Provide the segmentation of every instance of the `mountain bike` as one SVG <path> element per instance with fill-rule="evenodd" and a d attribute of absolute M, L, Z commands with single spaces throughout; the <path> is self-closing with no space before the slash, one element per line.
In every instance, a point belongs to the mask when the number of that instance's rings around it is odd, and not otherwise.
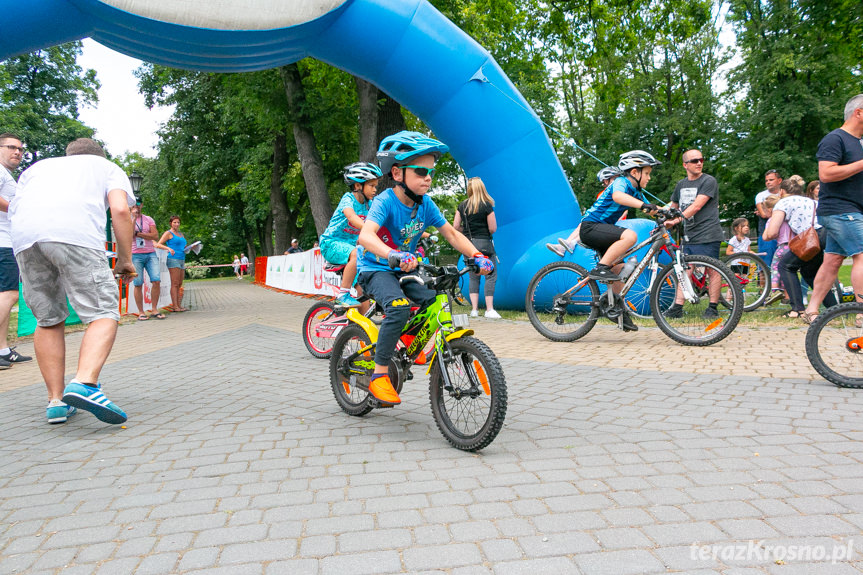
<path fill-rule="evenodd" d="M 638 306 L 626 298 L 636 282 L 644 281 L 643 272 L 649 268 L 646 279 L 649 290 L 649 310 L 661 331 L 674 341 L 688 346 L 707 346 L 721 341 L 735 329 L 743 312 L 743 298 L 740 285 L 731 271 L 717 259 L 701 256 L 686 256 L 677 247 L 663 223 L 682 215 L 678 209 L 660 210 L 656 218 L 656 225 L 648 238 L 633 247 L 610 265 L 614 266 L 630 259 L 643 247 L 650 247 L 628 276 L 617 295 L 605 284 L 601 293 L 599 282 L 589 278 L 586 270 L 577 264 L 567 261 L 554 262 L 541 268 L 531 280 L 526 294 L 525 307 L 531 323 L 543 336 L 554 341 L 574 341 L 588 334 L 601 316 L 609 319 L 623 329 L 623 305 L 633 312 Z M 721 292 L 715 314 L 707 311 L 711 289 Z M 685 301 L 679 315 L 669 311 L 680 289 Z M 661 267 L 657 257 L 662 254 L 670 255 L 670 262 Z"/>
<path fill-rule="evenodd" d="M 763 305 L 771 291 L 771 270 L 764 260 L 756 254 L 749 252 L 742 252 L 729 255 L 720 256 L 721 261 L 727 265 L 740 285 L 744 301 L 743 312 L 751 312 Z"/>
<path fill-rule="evenodd" d="M 326 359 L 330 357 L 335 339 L 342 330 L 350 323 L 345 314 L 346 310 L 337 306 L 332 300 L 321 300 L 315 302 L 309 309 L 305 315 L 302 326 L 302 336 L 304 344 L 311 355 L 317 358 Z M 367 310 L 363 315 L 368 318 L 373 318 L 378 314 L 382 314 L 383 310 L 372 300 Z M 337 274 L 340 278 L 345 265 L 331 265 L 324 270 Z M 359 301 L 366 301 L 371 299 L 364 295 L 358 298 Z"/>
<path fill-rule="evenodd" d="M 400 283 L 415 281 L 434 289 L 437 295 L 433 303 L 423 309 L 416 309 L 404 327 L 389 367 L 389 375 L 394 388 L 400 394 L 404 382 L 413 378 L 411 369 L 418 359 L 425 357 L 425 348 L 432 341 L 431 356 L 426 358 L 430 380 L 429 398 L 433 417 L 440 432 L 451 445 L 464 451 L 477 451 L 489 445 L 502 428 L 507 408 L 507 393 L 505 377 L 499 361 L 489 347 L 473 336 L 473 330 L 467 329 L 467 315 L 451 315 L 450 293 L 464 273 L 476 267 L 470 258 L 461 272 L 455 265 L 434 266 L 420 263 L 416 273 L 400 277 Z M 336 338 L 330 361 L 331 386 L 337 403 L 349 415 L 362 416 L 377 408 L 388 408 L 393 406 L 379 401 L 369 393 L 368 388 L 374 369 L 374 356 L 379 328 L 355 309 L 349 309 L 346 316 L 351 322 Z"/>
<path fill-rule="evenodd" d="M 863 302 L 850 302 L 832 307 L 824 311 L 810 326 L 806 333 L 805 346 L 807 357 L 815 370 L 826 379 L 839 387 L 863 389 Z"/>
<path fill-rule="evenodd" d="M 439 243 L 439 239 L 437 235 L 429 235 L 431 236 L 421 238 L 418 244 L 417 251 L 418 260 L 423 263 L 427 263 L 433 265 L 438 265 L 438 260 L 441 250 Z M 451 290 L 450 295 L 454 303 L 460 306 L 465 306 L 470 305 L 462 293 L 458 284 Z"/>

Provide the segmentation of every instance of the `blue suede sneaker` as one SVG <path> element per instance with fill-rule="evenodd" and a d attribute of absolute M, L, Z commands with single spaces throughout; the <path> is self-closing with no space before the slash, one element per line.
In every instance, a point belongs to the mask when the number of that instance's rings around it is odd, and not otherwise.
<path fill-rule="evenodd" d="M 50 401 L 46 409 L 46 416 L 49 424 L 54 424 L 65 423 L 69 417 L 77 413 L 77 409 L 64 403 L 59 400 L 55 399 Z"/>
<path fill-rule="evenodd" d="M 127 417 L 125 413 L 102 393 L 100 383 L 96 389 L 73 380 L 66 386 L 62 400 L 67 404 L 90 412 L 101 421 L 112 424 L 126 423 Z"/>
<path fill-rule="evenodd" d="M 360 305 L 360 302 L 355 298 L 351 296 L 349 292 L 346 292 L 339 295 L 334 301 L 338 306 L 345 307 L 355 307 Z"/>

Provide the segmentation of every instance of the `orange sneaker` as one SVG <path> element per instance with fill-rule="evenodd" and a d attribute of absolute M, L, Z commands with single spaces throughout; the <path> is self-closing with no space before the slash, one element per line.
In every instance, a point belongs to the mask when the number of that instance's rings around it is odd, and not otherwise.
<path fill-rule="evenodd" d="M 388 375 L 384 375 L 372 379 L 369 385 L 369 392 L 379 401 L 391 404 L 399 404 L 401 400 L 394 388 Z"/>

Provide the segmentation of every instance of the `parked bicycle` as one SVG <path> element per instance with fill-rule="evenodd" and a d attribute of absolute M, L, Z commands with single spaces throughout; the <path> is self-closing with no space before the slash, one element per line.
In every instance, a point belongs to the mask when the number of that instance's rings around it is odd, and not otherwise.
<path fill-rule="evenodd" d="M 417 272 L 400 278 L 400 283 L 416 281 L 437 291 L 436 300 L 424 309 L 415 309 L 403 330 L 389 369 L 389 377 L 397 393 L 401 393 L 404 382 L 413 378 L 411 369 L 431 341 L 431 355 L 427 358 L 430 388 L 429 395 L 432 414 L 439 430 L 449 443 L 460 450 L 476 451 L 490 445 L 502 428 L 507 408 L 507 390 L 503 371 L 494 353 L 467 328 L 467 314 L 451 315 L 450 293 L 462 275 L 475 266 L 470 259 L 461 272 L 455 265 L 435 266 L 420 263 Z M 374 409 L 393 407 L 379 401 L 367 390 L 373 372 L 378 326 L 351 308 L 346 314 L 351 323 L 336 338 L 330 362 L 331 385 L 337 403 L 349 415 L 362 416 Z"/>
<path fill-rule="evenodd" d="M 744 301 L 743 312 L 751 312 L 764 304 L 771 292 L 771 269 L 762 258 L 751 252 L 741 252 L 730 255 L 721 256 L 721 261 L 727 265 L 740 285 Z"/>
<path fill-rule="evenodd" d="M 814 369 L 826 379 L 839 387 L 852 388 L 863 388 L 863 303 L 851 302 L 832 307 L 824 311 L 810 326 L 806 334 L 805 347 L 807 357 Z"/>
<path fill-rule="evenodd" d="M 660 210 L 656 218 L 656 225 L 648 238 L 633 247 L 610 266 L 630 261 L 631 272 L 622 279 L 624 285 L 618 294 L 589 278 L 586 270 L 577 264 L 567 261 L 554 262 L 541 268 L 532 279 L 527 290 L 525 306 L 532 325 L 544 336 L 554 341 L 574 341 L 588 334 L 600 317 L 606 317 L 623 329 L 623 305 L 634 311 L 639 308 L 637 303 L 627 297 L 638 281 L 640 289 L 649 292 L 649 310 L 660 329 L 673 340 L 684 345 L 705 346 L 720 342 L 735 329 L 743 312 L 743 297 L 739 282 L 728 268 L 718 260 L 702 256 L 685 256 L 678 248 L 663 223 L 682 215 L 678 209 Z M 715 293 L 718 287 L 722 294 L 715 316 L 706 314 L 711 286 Z M 670 318 L 668 311 L 677 297 L 678 289 L 682 290 L 684 301 L 682 310 Z M 635 254 L 648 245 L 648 251 L 639 262 Z M 662 266 L 658 258 L 662 253 L 669 257 L 670 262 Z"/>

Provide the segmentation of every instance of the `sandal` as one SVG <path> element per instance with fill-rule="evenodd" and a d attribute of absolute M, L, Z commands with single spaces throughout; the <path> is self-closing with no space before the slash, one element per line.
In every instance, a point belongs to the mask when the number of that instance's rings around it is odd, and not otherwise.
<path fill-rule="evenodd" d="M 790 310 L 781 315 L 781 317 L 794 319 L 801 318 L 802 318 L 805 312 L 793 310 Z"/>
<path fill-rule="evenodd" d="M 149 320 L 149 316 L 148 316 L 144 314 L 140 314 L 142 315 L 138 315 L 137 320 L 140 321 L 145 321 Z"/>
<path fill-rule="evenodd" d="M 810 313 L 805 311 L 801 313 L 800 318 L 807 324 L 811 325 L 819 317 L 819 313 Z"/>
<path fill-rule="evenodd" d="M 162 320 L 166 319 L 166 316 L 163 314 L 159 312 L 159 313 L 154 314 L 150 317 L 152 317 L 158 320 Z"/>

